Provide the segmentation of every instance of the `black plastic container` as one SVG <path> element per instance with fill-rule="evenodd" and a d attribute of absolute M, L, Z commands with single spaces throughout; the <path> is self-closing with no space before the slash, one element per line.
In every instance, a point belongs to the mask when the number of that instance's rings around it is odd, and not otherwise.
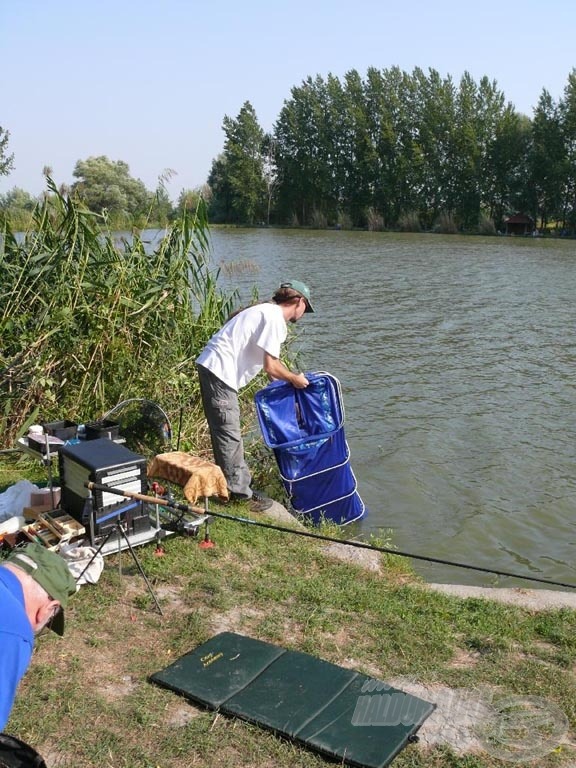
<path fill-rule="evenodd" d="M 102 438 L 115 439 L 119 436 L 119 432 L 120 426 L 118 422 L 104 419 L 92 422 L 85 423 L 85 434 L 86 440 L 90 440 Z"/>
<path fill-rule="evenodd" d="M 57 437 L 63 440 L 67 440 L 75 437 L 76 435 L 78 425 L 76 422 L 68 420 L 63 420 L 42 424 L 43 428 L 46 434 Z"/>

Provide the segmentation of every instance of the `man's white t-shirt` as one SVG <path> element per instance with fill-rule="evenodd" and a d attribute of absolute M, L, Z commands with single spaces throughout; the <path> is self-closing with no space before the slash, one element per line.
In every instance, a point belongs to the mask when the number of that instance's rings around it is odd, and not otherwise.
<path fill-rule="evenodd" d="M 264 303 L 247 308 L 228 321 L 209 341 L 196 362 L 209 370 L 218 378 L 236 391 L 246 385 L 262 370 L 265 352 L 276 358 L 280 357 L 281 346 L 287 335 L 287 327 L 281 307 L 273 303 Z"/>

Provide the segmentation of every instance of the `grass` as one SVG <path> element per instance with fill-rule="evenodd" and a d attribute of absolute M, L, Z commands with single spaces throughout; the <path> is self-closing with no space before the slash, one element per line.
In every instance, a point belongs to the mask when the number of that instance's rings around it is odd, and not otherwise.
<path fill-rule="evenodd" d="M 32 744 L 44 756 L 50 768 L 177 768 L 196 766 L 267 768 L 328 765 L 326 759 L 254 726 L 196 707 L 174 694 L 150 683 L 147 678 L 218 632 L 227 629 L 309 653 L 382 680 L 404 677 L 434 688 L 442 686 L 476 691 L 485 688 L 506 695 L 540 696 L 557 705 L 573 725 L 576 715 L 576 613 L 566 610 L 536 613 L 479 599 L 459 599 L 428 591 L 398 557 L 384 557 L 380 574 L 327 557 L 325 543 L 217 518 L 210 527 L 215 548 L 201 549 L 196 538 L 171 535 L 165 542 L 165 555 L 156 557 L 154 543 L 136 550 L 165 615 L 155 612 L 153 601 L 129 554 L 108 556 L 98 585 L 82 587 L 67 611 L 67 632 L 62 640 L 47 631 L 39 637 L 31 666 L 23 681 L 6 731 Z M 446 743 L 428 749 L 417 744 L 408 746 L 394 761 L 395 768 L 493 768 L 510 764 L 485 752 L 459 755 Z M 565 744 L 532 764 L 544 767 L 574 765 L 576 752 L 570 744 Z M 9 462 L 0 483 L 24 468 Z"/>

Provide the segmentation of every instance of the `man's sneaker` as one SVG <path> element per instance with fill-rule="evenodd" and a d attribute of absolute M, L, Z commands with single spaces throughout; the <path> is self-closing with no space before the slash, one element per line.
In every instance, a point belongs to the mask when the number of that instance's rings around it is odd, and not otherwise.
<path fill-rule="evenodd" d="M 249 501 L 249 508 L 251 512 L 261 513 L 271 508 L 273 504 L 273 500 L 270 498 L 257 491 L 253 491 L 252 497 Z"/>

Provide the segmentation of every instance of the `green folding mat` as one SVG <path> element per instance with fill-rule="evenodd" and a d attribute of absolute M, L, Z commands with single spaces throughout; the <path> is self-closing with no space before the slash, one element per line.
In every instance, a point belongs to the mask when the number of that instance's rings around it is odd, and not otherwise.
<path fill-rule="evenodd" d="M 261 725 L 348 765 L 375 768 L 387 766 L 412 738 L 424 721 L 435 709 L 435 705 L 354 671 L 343 668 L 305 653 L 291 651 L 259 640 L 224 631 L 149 678 L 153 681 L 207 707 Z"/>

